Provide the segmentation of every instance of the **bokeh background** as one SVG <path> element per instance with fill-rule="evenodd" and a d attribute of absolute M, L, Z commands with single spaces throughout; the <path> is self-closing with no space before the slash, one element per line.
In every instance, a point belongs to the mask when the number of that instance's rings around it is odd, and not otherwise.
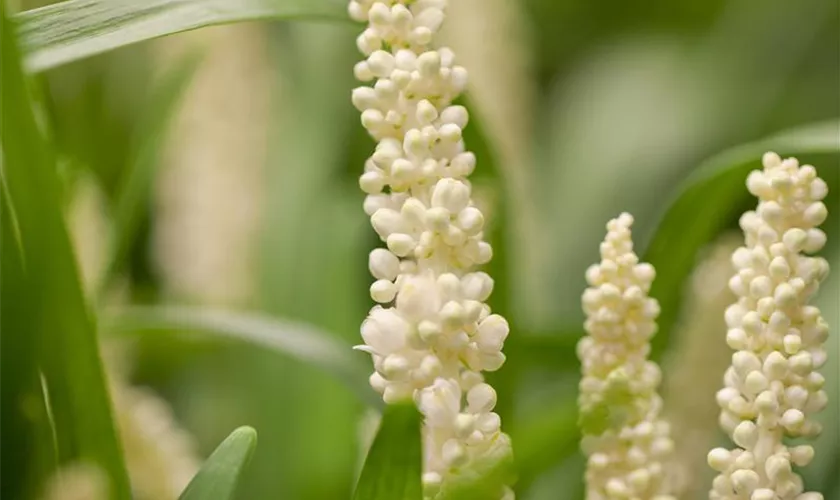
<path fill-rule="evenodd" d="M 834 0 L 687 0 L 683 1 L 453 0 L 444 38 L 470 72 L 471 129 L 486 139 L 476 174 L 477 195 L 488 208 L 497 255 L 487 271 L 497 280 L 492 305 L 512 322 L 507 365 L 491 379 L 498 389 L 503 425 L 513 435 L 515 452 L 531 457 L 516 489 L 519 499 L 582 499 L 582 458 L 573 441 L 577 366 L 572 347 L 581 330 L 580 298 L 585 268 L 596 260 L 606 221 L 622 211 L 632 212 L 641 249 L 681 182 L 705 159 L 721 151 L 797 125 L 840 116 L 840 5 Z M 260 314 L 322 330 L 348 347 L 359 342 L 359 326 L 369 307 L 367 253 L 379 243 L 364 214 L 356 177 L 373 146 L 349 101 L 359 26 L 349 23 L 249 23 L 204 29 L 134 46 L 49 71 L 41 77 L 68 193 L 67 213 L 85 280 L 104 314 L 128 305 L 174 305 Z M 240 341 L 176 331 L 157 331 L 142 335 L 111 332 L 102 320 L 103 350 L 123 427 L 132 425 L 174 444 L 163 451 L 138 447 L 151 482 L 173 473 L 185 477 L 236 426 L 249 423 L 259 431 L 259 445 L 240 489 L 239 499 L 347 499 L 378 416 L 342 380 L 289 356 Z M 727 301 L 727 256 L 739 238 L 733 230 L 698 256 L 698 269 L 687 283 L 683 312 L 664 357 L 666 404 L 677 432 L 687 488 L 702 499 L 711 475 L 703 465 L 706 449 L 720 441 L 713 396 L 729 358 L 720 314 Z M 839 498 L 840 438 L 837 334 L 827 372 L 831 401 L 816 461 L 807 471 L 807 485 Z M 135 165 L 153 163 L 153 187 L 135 221 L 114 221 L 115 205 Z M 818 299 L 835 334 L 840 323 L 840 272 L 833 272 Z M 117 264 L 107 262 L 105 242 L 127 222 L 135 228 Z M 840 270 L 840 228 L 833 218 L 825 256 Z M 369 359 L 362 353 L 352 353 L 364 369 Z M 172 493 L 149 491 L 148 498 L 162 499 Z M 19 8 L 33 8 L 38 2 L 21 0 Z"/>

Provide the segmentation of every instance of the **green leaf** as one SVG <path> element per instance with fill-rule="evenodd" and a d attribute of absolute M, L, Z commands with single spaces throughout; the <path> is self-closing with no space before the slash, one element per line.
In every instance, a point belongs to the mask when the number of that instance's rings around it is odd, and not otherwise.
<path fill-rule="evenodd" d="M 161 79 L 153 91 L 135 136 L 129 163 L 115 197 L 115 204 L 113 216 L 115 229 L 107 262 L 98 291 L 100 296 L 123 266 L 136 239 L 139 227 L 148 208 L 155 174 L 160 161 L 161 150 L 168 131 L 170 122 L 196 70 L 201 59 L 197 53 L 189 53 L 174 64 Z"/>
<path fill-rule="evenodd" d="M 251 427 L 243 426 L 235 430 L 222 442 L 205 462 L 180 496 L 179 500 L 224 500 L 234 498 L 237 485 L 244 470 L 251 458 L 257 443 L 257 432 Z"/>
<path fill-rule="evenodd" d="M 288 356 L 330 373 L 346 384 L 364 401 L 374 406 L 381 405 L 381 399 L 371 389 L 368 383 L 369 369 L 361 356 L 355 356 L 351 347 L 330 334 L 307 324 L 273 318 L 262 315 L 239 313 L 221 310 L 185 307 L 159 307 L 151 306 L 127 308 L 106 316 L 103 328 L 110 333 L 136 333 L 154 331 L 185 331 L 198 332 L 224 338 L 242 341 Z"/>
<path fill-rule="evenodd" d="M 505 343 L 504 352 L 510 362 L 518 360 L 530 370 L 536 368 L 548 370 L 557 373 L 577 373 L 580 369 L 580 363 L 577 356 L 577 343 L 586 334 L 582 325 L 577 328 L 561 329 L 543 332 L 537 332 L 523 331 L 509 337 Z"/>
<path fill-rule="evenodd" d="M 421 415 L 411 403 L 396 405 L 388 405 L 384 411 L 380 427 L 366 458 L 353 498 L 355 500 L 418 500 L 423 499 L 421 481 L 422 465 L 421 430 Z"/>
<path fill-rule="evenodd" d="M 82 290 L 60 203 L 60 187 L 53 150 L 36 120 L 34 93 L 24 76 L 13 35 L 16 30 L 5 14 L 5 3 L 0 3 L 0 30 L 2 38 L 2 128 L 0 138 L 3 148 L 3 181 L 7 190 L 8 203 L 16 220 L 24 273 L 18 290 L 12 294 L 4 294 L 4 300 L 23 301 L 30 319 L 18 325 L 14 332 L 3 331 L 3 335 L 25 336 L 35 343 L 38 363 L 42 371 L 55 431 L 58 460 L 62 463 L 87 461 L 101 468 L 109 476 L 113 498 L 130 498 L 129 485 L 116 432 L 98 348 L 95 323 L 89 312 Z"/>
<path fill-rule="evenodd" d="M 697 251 L 710 242 L 724 229 L 736 221 L 740 214 L 756 204 L 744 185 L 750 171 L 759 167 L 762 155 L 768 151 L 774 151 L 783 156 L 840 154 L 840 122 L 832 121 L 800 127 L 756 142 L 740 146 L 717 155 L 699 166 L 685 183 L 662 217 L 648 246 L 644 259 L 657 269 L 657 277 L 652 286 L 651 295 L 659 301 L 662 311 L 658 320 L 659 332 L 653 339 L 652 356 L 658 357 L 668 345 L 669 335 L 678 317 L 683 284 L 694 267 Z M 838 167 L 834 160 L 815 165 L 820 171 Z"/>
<path fill-rule="evenodd" d="M 19 33 L 26 58 L 26 66 L 30 71 L 37 72 L 143 41 L 208 26 L 247 21 L 300 19 L 305 20 L 325 19 L 349 22 L 345 0 L 150 0 L 142 1 L 120 0 L 70 0 L 23 12 L 18 17 L 20 24 Z"/>
<path fill-rule="evenodd" d="M 0 475 L 4 478 L 0 486 L 0 496 L 8 498 L 35 498 L 39 487 L 55 468 L 55 451 L 52 445 L 52 427 L 49 421 L 40 381 L 37 359 L 35 336 L 25 334 L 33 316 L 31 308 L 33 302 L 28 295 L 31 291 L 26 286 L 24 267 L 13 220 L 5 189 L 0 189 L 0 230 L 2 234 L 0 238 L 0 298 L 0 395 L 0 433 L 3 437 L 3 459 L 0 463 Z"/>
<path fill-rule="evenodd" d="M 562 401 L 548 406 L 533 417 L 525 420 L 510 432 L 514 448 L 514 457 L 518 478 L 517 486 L 524 492 L 542 473 L 575 453 L 578 449 L 580 434 L 578 426 L 578 411 L 575 401 Z"/>

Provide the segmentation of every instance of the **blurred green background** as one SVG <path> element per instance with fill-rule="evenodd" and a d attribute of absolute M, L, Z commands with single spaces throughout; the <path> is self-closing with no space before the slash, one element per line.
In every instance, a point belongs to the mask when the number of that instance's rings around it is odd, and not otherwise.
<path fill-rule="evenodd" d="M 235 426 L 249 424 L 259 431 L 259 444 L 239 491 L 239 499 L 347 499 L 377 415 L 339 379 L 304 362 L 244 342 L 174 331 L 126 335 L 109 330 L 108 315 L 127 305 L 178 305 L 262 314 L 323 330 L 348 347 L 359 342 L 359 326 L 369 307 L 367 253 L 379 243 L 361 208 L 363 195 L 355 182 L 373 146 L 349 100 L 358 26 L 351 23 L 262 23 L 209 28 L 135 45 L 43 73 L 38 78 L 58 155 L 68 223 L 90 296 L 100 314 L 104 358 L 121 391 L 150 389 L 166 401 L 186 443 L 170 453 L 182 455 L 185 469 L 208 454 Z M 574 431 L 577 364 L 572 347 L 583 328 L 579 301 L 586 267 L 595 261 L 606 221 L 624 210 L 635 214 L 634 231 L 642 251 L 680 185 L 702 161 L 724 150 L 800 125 L 840 116 L 840 4 L 834 0 L 689 0 L 683 1 L 453 0 L 443 38 L 471 73 L 469 147 L 477 148 L 476 193 L 489 210 L 496 256 L 488 271 L 497 281 L 492 304 L 512 325 L 507 364 L 491 378 L 499 393 L 503 427 L 513 436 L 515 453 L 528 459 L 517 487 L 518 499 L 582 499 L 582 463 Z M 721 376 L 705 363 L 666 363 L 682 349 L 710 349 L 717 364 L 728 359 L 719 322 L 702 313 L 681 321 L 665 347 L 665 378 L 686 381 L 676 391 L 692 394 L 701 379 L 713 390 Z M 838 335 L 833 335 L 830 404 L 816 462 L 806 473 L 809 486 L 837 499 L 840 461 Z M 840 288 L 835 270 L 818 299 L 835 334 L 840 323 Z M 119 220 L 119 207 L 135 175 L 149 175 L 150 191 L 136 193 L 141 210 L 129 220 Z M 716 410 L 708 393 L 697 388 L 697 397 L 674 398 L 678 414 Z M 830 241 L 824 255 L 840 270 L 840 226 L 836 217 L 826 223 Z M 683 451 L 697 465 L 719 438 L 712 420 L 700 444 Z M 117 233 L 129 235 L 119 258 L 108 257 L 106 243 Z M 838 166 L 838 155 L 814 156 L 817 167 Z M 364 353 L 349 353 L 363 370 L 370 366 Z M 687 366 L 698 371 L 678 378 L 673 373 Z M 18 10 L 36 7 L 37 2 L 20 0 Z M 714 192 L 703 201 L 711 207 L 717 203 Z M 836 196 L 828 209 L 840 214 Z M 697 477 L 711 475 L 699 464 Z M 830 189 L 840 192 L 835 174 Z"/>

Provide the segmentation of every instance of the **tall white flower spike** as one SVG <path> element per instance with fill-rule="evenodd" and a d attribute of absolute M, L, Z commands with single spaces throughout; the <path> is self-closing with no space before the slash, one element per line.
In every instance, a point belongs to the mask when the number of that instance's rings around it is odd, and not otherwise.
<path fill-rule="evenodd" d="M 632 216 L 625 213 L 607 224 L 607 235 L 600 248 L 601 262 L 587 269 L 586 278 L 590 286 L 583 294 L 583 308 L 587 316 L 585 327 L 588 335 L 581 339 L 577 348 L 582 365 L 579 402 L 583 434 L 582 447 L 588 458 L 586 474 L 587 500 L 642 499 L 666 500 L 675 498 L 668 494 L 667 462 L 672 454 L 673 447 L 668 424 L 661 418 L 662 400 L 657 391 L 661 376 L 659 367 L 648 359 L 650 341 L 657 328 L 655 320 L 659 313 L 659 305 L 648 293 L 656 272 L 650 264 L 640 262 L 634 251 L 630 228 L 633 222 Z"/>
<path fill-rule="evenodd" d="M 747 180 L 747 188 L 760 200 L 756 210 L 745 213 L 739 221 L 745 235 L 745 245 L 734 252 L 732 259 L 736 272 L 728 284 L 739 300 L 726 310 L 727 343 L 735 352 L 724 377 L 725 387 L 716 394 L 721 409 L 720 422 L 737 446 L 734 450 L 715 448 L 708 455 L 709 465 L 720 473 L 714 480 L 710 498 L 714 500 L 822 500 L 822 494 L 805 491 L 802 479 L 792 468 L 808 465 L 814 455 L 814 448 L 808 445 L 788 446 L 784 437 L 816 437 L 822 429 L 810 416 L 826 407 L 827 397 L 822 388 L 825 378 L 816 371 L 826 362 L 825 342 L 828 335 L 828 327 L 817 308 L 807 304 L 828 272 L 828 264 L 823 258 L 806 256 L 820 250 L 826 242 L 826 234 L 816 227 L 826 219 L 827 209 L 822 202 L 829 189 L 811 165 L 800 166 L 795 158 L 783 160 L 773 152 L 763 156 L 763 171 L 752 171 Z"/>
<path fill-rule="evenodd" d="M 487 274 L 472 269 L 491 260 L 492 248 L 483 239 L 484 214 L 473 204 L 468 177 L 475 168 L 476 157 L 465 149 L 462 132 L 468 121 L 467 109 L 452 102 L 466 87 L 467 71 L 455 64 L 454 53 L 448 48 L 432 49 L 430 44 L 443 21 L 447 0 L 352 0 L 348 10 L 353 19 L 369 23 L 356 42 L 366 59 L 354 66 L 357 79 L 374 84 L 354 89 L 351 102 L 361 111 L 361 123 L 378 143 L 366 165 L 359 184 L 367 196 L 363 205 L 373 227 L 386 246 L 370 253 L 369 268 L 376 280 L 369 289 L 372 299 L 381 305 L 374 307 L 360 329 L 365 345 L 358 347 L 372 355 L 375 371 L 369 381 L 388 403 L 413 398 L 425 418 L 425 450 L 424 497 L 434 498 L 457 478 L 471 477 L 477 467 L 510 454 L 509 438 L 500 431 L 500 418 L 494 411 L 496 392 L 483 381 L 482 372 L 498 370 L 506 359 L 500 350 L 509 332 L 508 323 L 485 304 L 494 282 Z M 512 498 L 512 492 L 499 490 L 499 498 Z"/>

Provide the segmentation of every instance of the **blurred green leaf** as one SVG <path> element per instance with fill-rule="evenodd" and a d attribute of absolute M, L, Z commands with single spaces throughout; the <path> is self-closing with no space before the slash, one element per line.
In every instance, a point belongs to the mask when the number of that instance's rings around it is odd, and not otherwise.
<path fill-rule="evenodd" d="M 834 456 L 831 462 L 833 466 L 832 470 L 833 472 L 827 476 L 825 481 L 826 485 L 824 492 L 824 498 L 836 498 L 840 493 L 840 478 L 835 471 L 840 470 L 840 446 L 838 446 L 835 451 Z"/>
<path fill-rule="evenodd" d="M 517 489 L 523 491 L 541 474 L 570 456 L 578 450 L 580 435 L 577 423 L 578 417 L 576 401 L 565 401 L 548 406 L 542 411 L 511 430 L 511 436 L 514 447 L 514 457 L 518 478 Z"/>
<path fill-rule="evenodd" d="M 244 426 L 235 430 L 222 442 L 205 462 L 180 496 L 179 500 L 224 500 L 234 498 L 237 485 L 244 470 L 251 458 L 257 443 L 257 432 L 251 427 Z"/>
<path fill-rule="evenodd" d="M 576 372 L 581 368 L 577 355 L 577 343 L 585 334 L 582 324 L 579 329 L 569 329 L 555 330 L 548 332 L 518 332 L 510 336 L 505 342 L 504 351 L 509 361 L 525 363 L 529 369 L 540 368 L 548 369 L 552 372 Z"/>
<path fill-rule="evenodd" d="M 669 335 L 678 317 L 683 285 L 694 266 L 698 250 L 710 242 L 753 203 L 745 185 L 748 173 L 759 166 L 762 155 L 769 150 L 784 156 L 840 153 L 840 122 L 832 121 L 799 127 L 762 140 L 733 148 L 714 157 L 699 166 L 687 180 L 661 219 L 643 257 L 657 269 L 657 277 L 652 286 L 651 295 L 659 301 L 662 311 L 658 321 L 660 331 L 654 338 L 652 356 L 658 357 L 668 345 Z M 836 163 L 828 162 L 815 166 L 819 169 L 837 168 Z"/>
<path fill-rule="evenodd" d="M 125 0 L 70 0 L 23 12 L 17 16 L 20 22 L 19 33 L 26 58 L 26 66 L 31 71 L 38 72 L 125 46 L 164 36 L 208 26 L 247 21 L 300 19 L 307 20 L 325 19 L 349 22 L 345 2 L 341 0 L 155 0 L 138 2 Z"/>
<path fill-rule="evenodd" d="M 366 458 L 353 498 L 355 500 L 419 500 L 423 498 L 421 485 L 422 463 L 421 434 L 421 416 L 413 404 L 408 403 L 396 405 L 388 405 L 384 411 L 380 427 Z"/>
<path fill-rule="evenodd" d="M 130 489 L 116 432 L 98 348 L 96 328 L 83 295 L 74 257 L 64 222 L 60 199 L 60 185 L 52 146 L 40 128 L 35 113 L 35 95 L 24 76 L 14 37 L 16 30 L 5 14 L 5 3 L 0 3 L 2 42 L 2 99 L 3 105 L 1 139 L 4 163 L 2 173 L 11 209 L 16 219 L 24 271 L 19 290 L 12 294 L 24 301 L 29 314 L 28 321 L 18 324 L 16 331 L 3 333 L 28 337 L 36 346 L 38 363 L 42 370 L 55 431 L 59 462 L 90 461 L 109 475 L 114 498 L 130 498 Z M 17 300 L 4 293 L 4 300 Z"/>
<path fill-rule="evenodd" d="M 0 298 L 0 395 L 0 433 L 3 437 L 3 452 L 0 464 L 0 476 L 4 477 L 0 485 L 0 496 L 6 498 L 35 498 L 38 486 L 55 470 L 55 453 L 52 440 L 52 427 L 48 417 L 37 364 L 36 337 L 26 334 L 32 317 L 32 299 L 27 295 L 31 290 L 25 286 L 24 266 L 6 191 L 0 185 L 0 260 Z"/>
<path fill-rule="evenodd" d="M 192 331 L 241 341 L 291 357 L 334 375 L 341 381 L 349 386 L 361 400 L 375 406 L 382 404 L 379 396 L 373 392 L 368 383 L 368 369 L 363 356 L 357 356 L 350 347 L 335 336 L 310 325 L 249 313 L 238 313 L 216 309 L 164 306 L 159 307 L 149 306 L 123 309 L 105 317 L 103 328 L 110 333 L 136 333 L 152 331 Z"/>
<path fill-rule="evenodd" d="M 98 291 L 102 293 L 123 266 L 136 239 L 140 224 L 149 205 L 155 173 L 160 161 L 161 150 L 169 129 L 170 121 L 177 110 L 182 97 L 194 75 L 201 59 L 198 53 L 189 53 L 174 64 L 172 68 L 163 76 L 153 91 L 134 137 L 134 143 L 126 171 L 122 175 L 122 181 L 115 196 L 113 216 L 115 229 L 105 270 Z"/>

